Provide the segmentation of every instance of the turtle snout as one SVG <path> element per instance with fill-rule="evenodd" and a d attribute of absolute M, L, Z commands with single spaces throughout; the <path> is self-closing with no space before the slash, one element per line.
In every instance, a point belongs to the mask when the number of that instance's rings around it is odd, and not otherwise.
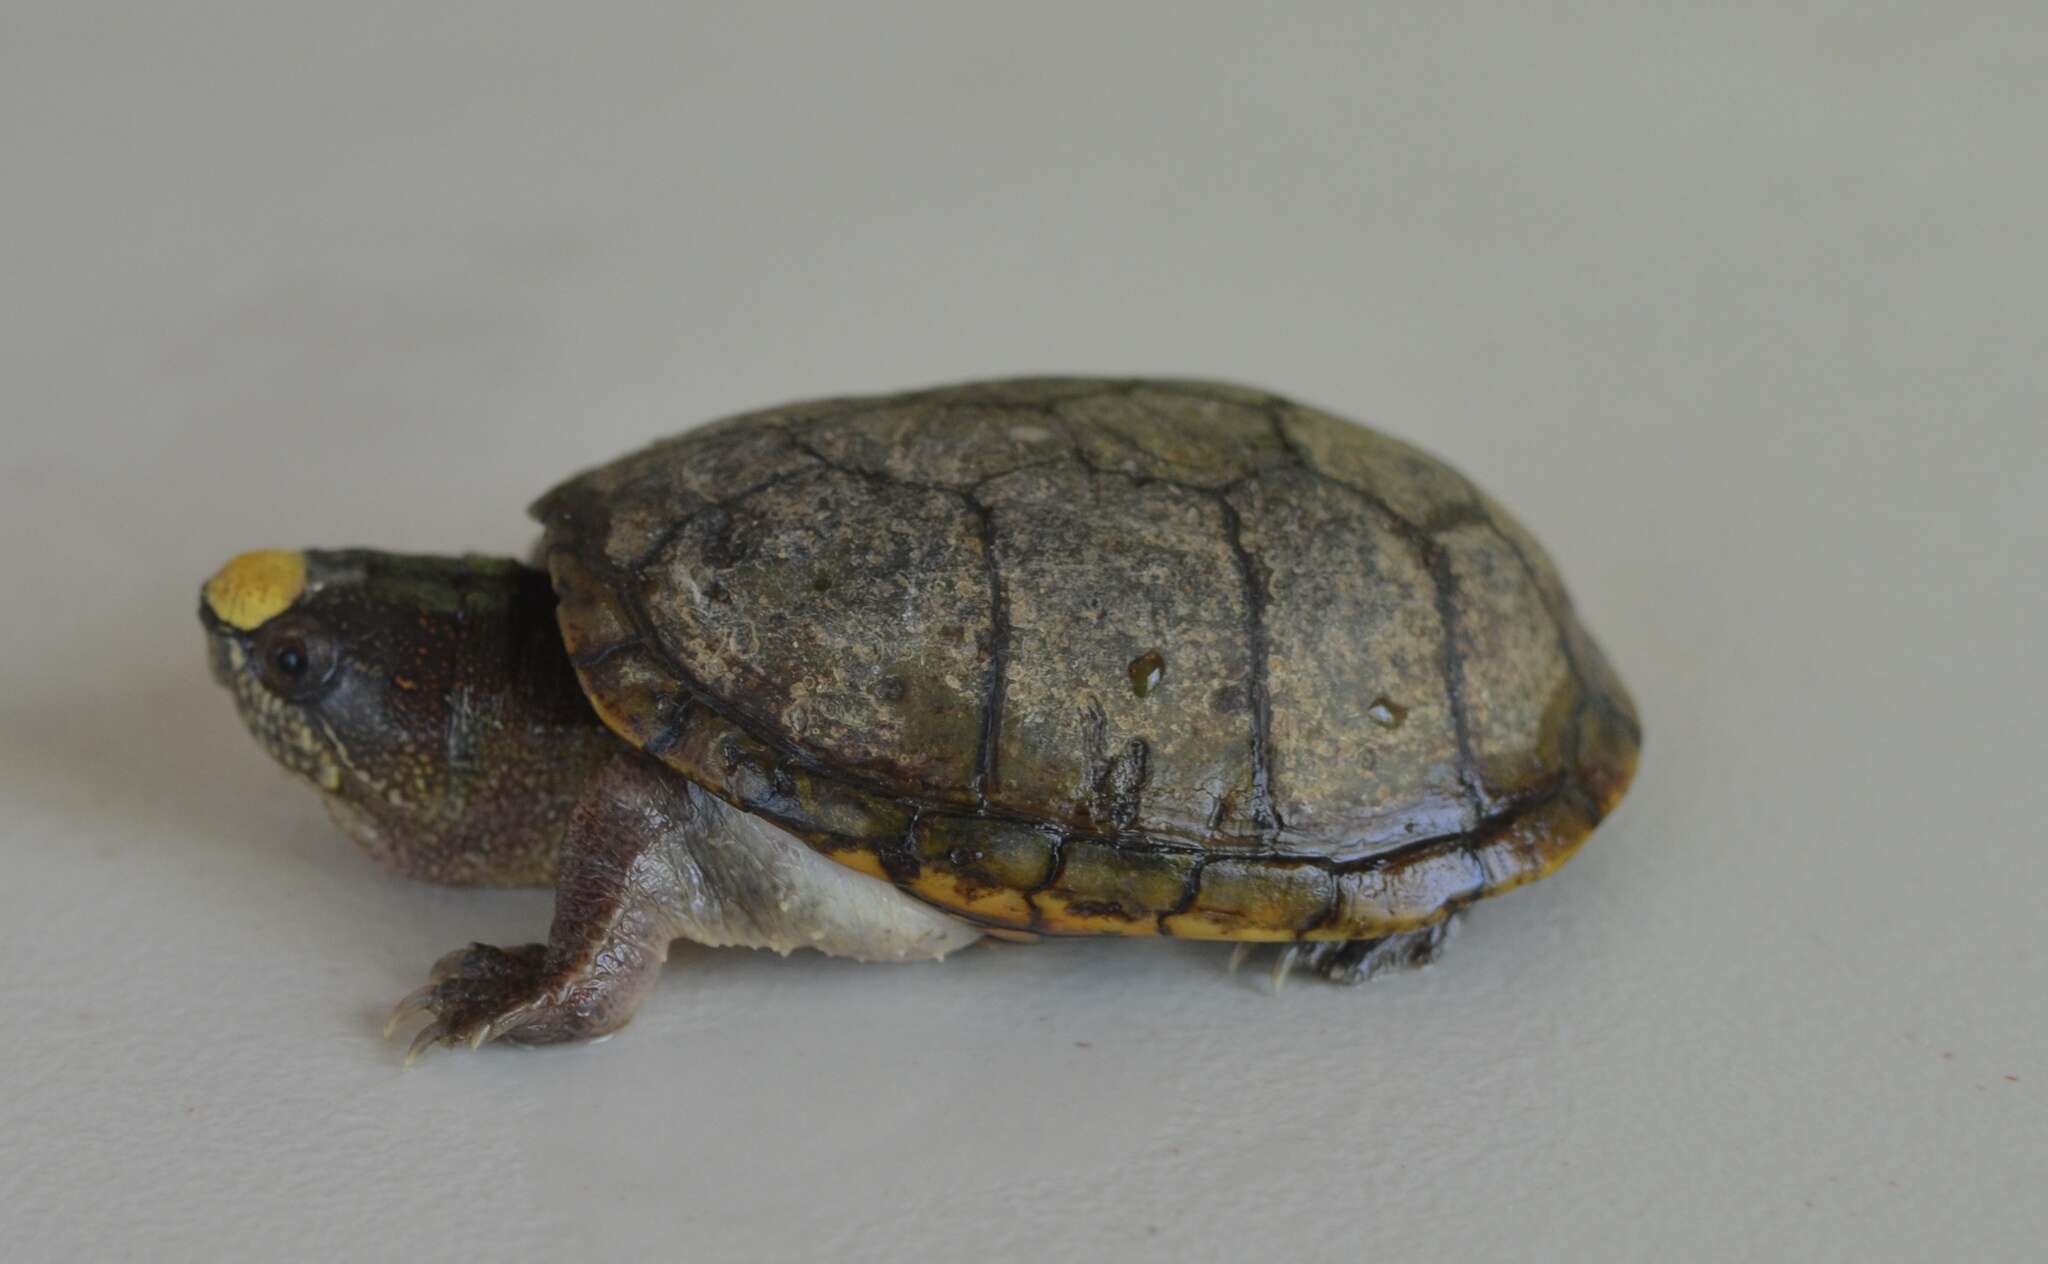
<path fill-rule="evenodd" d="M 234 661 L 231 632 L 213 611 L 202 590 L 197 613 L 206 637 L 206 649 L 209 673 L 216 683 L 224 687 L 233 687 Z"/>
<path fill-rule="evenodd" d="M 231 688 L 233 684 L 233 669 L 229 646 L 221 635 L 209 632 L 207 639 L 207 655 L 209 672 L 215 682 L 225 688 Z"/>

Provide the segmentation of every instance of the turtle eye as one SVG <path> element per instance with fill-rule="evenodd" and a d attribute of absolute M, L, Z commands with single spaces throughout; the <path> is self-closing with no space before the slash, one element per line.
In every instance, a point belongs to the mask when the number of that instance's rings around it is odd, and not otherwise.
<path fill-rule="evenodd" d="M 270 621 L 259 633 L 252 648 L 258 676 L 271 691 L 292 701 L 305 701 L 324 691 L 332 677 L 337 660 L 332 640 L 314 620 L 302 615 L 289 615 Z"/>

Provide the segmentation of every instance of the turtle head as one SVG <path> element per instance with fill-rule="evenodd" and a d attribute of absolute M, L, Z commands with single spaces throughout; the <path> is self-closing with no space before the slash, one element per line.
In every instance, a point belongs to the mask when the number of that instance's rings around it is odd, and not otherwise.
<path fill-rule="evenodd" d="M 245 725 L 275 760 L 330 794 L 431 809 L 448 795 L 446 734 L 453 709 L 464 704 L 463 694 L 489 682 L 451 679 L 465 667 L 460 643 L 466 604 L 484 615 L 504 570 L 455 559 L 399 557 L 360 551 L 318 552 L 259 550 L 234 557 L 205 584 L 199 601 L 213 675 L 231 691 Z"/>
<path fill-rule="evenodd" d="M 558 642 L 551 589 L 544 575 L 510 560 L 408 556 L 373 552 L 262 550 L 233 557 L 201 589 L 199 609 L 213 675 L 232 695 L 243 722 L 271 758 L 318 788 L 337 822 L 378 859 L 410 875 L 446 881 L 508 883 L 544 880 L 574 788 L 563 777 L 581 778 L 582 749 L 599 730 Z"/>

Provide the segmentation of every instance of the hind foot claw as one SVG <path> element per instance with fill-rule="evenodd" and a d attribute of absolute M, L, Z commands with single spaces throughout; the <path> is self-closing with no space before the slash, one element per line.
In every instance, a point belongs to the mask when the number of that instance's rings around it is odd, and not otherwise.
<path fill-rule="evenodd" d="M 1438 959 L 1462 916 L 1455 914 L 1421 931 L 1375 939 L 1321 942 L 1309 946 L 1305 964 L 1326 979 L 1336 983 L 1353 984 L 1362 982 L 1390 969 L 1424 967 Z"/>
<path fill-rule="evenodd" d="M 1362 982 L 1390 969 L 1422 967 L 1436 961 L 1463 914 L 1456 913 L 1435 925 L 1415 932 L 1374 939 L 1339 940 L 1283 944 L 1270 979 L 1273 991 L 1281 990 L 1294 968 L 1306 968 L 1333 982 L 1352 984 Z M 1228 969 L 1234 974 L 1260 945 L 1242 941 L 1233 947 Z"/>

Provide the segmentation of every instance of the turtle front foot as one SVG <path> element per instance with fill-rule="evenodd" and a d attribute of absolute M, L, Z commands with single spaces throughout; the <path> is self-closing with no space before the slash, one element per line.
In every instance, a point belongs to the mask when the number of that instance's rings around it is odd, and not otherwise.
<path fill-rule="evenodd" d="M 607 1021 L 613 1007 L 604 1004 L 598 979 L 549 970 L 547 945 L 531 944 L 505 949 L 478 943 L 445 955 L 431 969 L 429 982 L 397 1003 L 385 1027 L 387 1039 L 401 1024 L 422 1013 L 431 1019 L 412 1039 L 405 1058 L 407 1066 L 434 1045 L 476 1047 L 501 1038 L 522 1044 L 540 1044 L 591 1038 L 608 1032 L 619 1023 Z"/>
<path fill-rule="evenodd" d="M 387 1036 L 416 1014 L 431 1019 L 412 1039 L 406 1063 L 436 1045 L 477 1047 L 497 1039 L 526 1046 L 594 1040 L 624 1027 L 658 979 L 675 929 L 675 913 L 700 897 L 680 886 L 679 869 L 669 858 L 672 836 L 698 824 L 696 815 L 677 801 L 676 776 L 643 755 L 618 756 L 589 779 L 570 818 L 560 853 L 553 924 L 549 942 L 503 949 L 477 943 L 446 955 L 434 966 L 428 983 L 398 1003 L 387 1026 Z"/>

